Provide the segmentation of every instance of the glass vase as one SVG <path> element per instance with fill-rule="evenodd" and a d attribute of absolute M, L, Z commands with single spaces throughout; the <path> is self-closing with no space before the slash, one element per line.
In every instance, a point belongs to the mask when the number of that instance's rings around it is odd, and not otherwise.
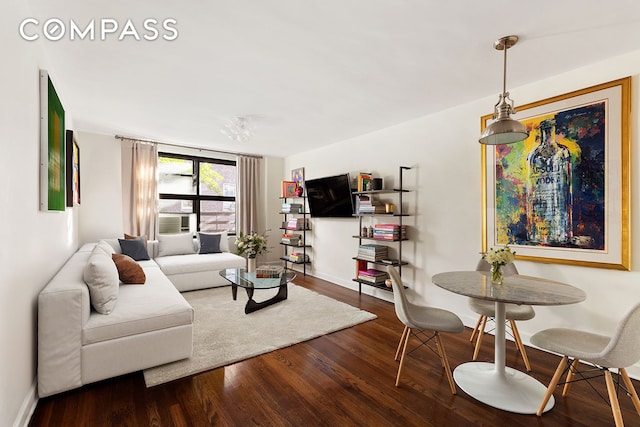
<path fill-rule="evenodd" d="M 491 279 L 492 283 L 500 285 L 503 284 L 504 277 L 503 276 L 502 265 L 496 263 L 491 265 Z"/>
<path fill-rule="evenodd" d="M 247 272 L 251 273 L 256 271 L 256 258 L 247 258 Z"/>

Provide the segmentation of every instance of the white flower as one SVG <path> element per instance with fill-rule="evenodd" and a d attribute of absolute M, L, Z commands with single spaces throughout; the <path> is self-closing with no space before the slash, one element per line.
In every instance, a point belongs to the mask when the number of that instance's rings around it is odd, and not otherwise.
<path fill-rule="evenodd" d="M 264 234 L 261 234 L 254 232 L 247 234 L 240 232 L 235 241 L 237 248 L 236 254 L 241 255 L 245 255 L 249 258 L 254 258 L 258 255 L 267 251 L 267 239 Z"/>
<path fill-rule="evenodd" d="M 508 245 L 503 248 L 492 248 L 487 252 L 483 255 L 483 259 L 488 263 L 493 265 L 495 264 L 503 266 L 508 264 L 514 261 L 515 257 L 515 251 L 512 252 Z"/>

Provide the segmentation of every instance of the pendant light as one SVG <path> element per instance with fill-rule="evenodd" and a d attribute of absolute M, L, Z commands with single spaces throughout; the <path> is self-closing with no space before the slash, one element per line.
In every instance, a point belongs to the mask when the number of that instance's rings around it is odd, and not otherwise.
<path fill-rule="evenodd" d="M 492 145 L 509 144 L 522 141 L 527 138 L 529 133 L 524 125 L 520 122 L 510 117 L 511 114 L 515 114 L 515 109 L 506 89 L 507 57 L 507 50 L 518 42 L 518 37 L 514 35 L 510 35 L 497 40 L 494 44 L 495 50 L 504 50 L 503 81 L 503 89 L 502 93 L 499 97 L 498 103 L 494 106 L 494 122 L 486 127 L 479 139 L 480 144 Z"/>

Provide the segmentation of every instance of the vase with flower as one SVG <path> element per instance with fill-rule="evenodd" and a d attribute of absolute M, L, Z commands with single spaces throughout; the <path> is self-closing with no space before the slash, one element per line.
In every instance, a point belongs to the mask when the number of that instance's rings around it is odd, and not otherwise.
<path fill-rule="evenodd" d="M 261 254 L 267 252 L 267 243 L 266 232 L 262 234 L 255 232 L 251 232 L 247 234 L 240 232 L 235 240 L 236 248 L 237 246 L 236 254 L 246 256 L 247 260 L 247 272 L 254 272 L 256 269 L 256 257 Z"/>
<path fill-rule="evenodd" d="M 483 259 L 491 265 L 490 272 L 492 283 L 500 285 L 503 283 L 504 279 L 502 267 L 514 261 L 515 257 L 515 251 L 511 251 L 510 247 L 506 246 L 502 248 L 491 248 L 490 250 L 483 254 Z"/>

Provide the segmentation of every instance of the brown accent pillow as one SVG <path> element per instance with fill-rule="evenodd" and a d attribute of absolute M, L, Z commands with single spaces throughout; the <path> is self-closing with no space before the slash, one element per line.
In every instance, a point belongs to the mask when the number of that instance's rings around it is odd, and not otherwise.
<path fill-rule="evenodd" d="M 117 269 L 120 281 L 126 284 L 144 284 L 146 280 L 146 276 L 141 266 L 129 256 L 122 254 L 117 254 L 113 253 L 112 257 Z"/>

